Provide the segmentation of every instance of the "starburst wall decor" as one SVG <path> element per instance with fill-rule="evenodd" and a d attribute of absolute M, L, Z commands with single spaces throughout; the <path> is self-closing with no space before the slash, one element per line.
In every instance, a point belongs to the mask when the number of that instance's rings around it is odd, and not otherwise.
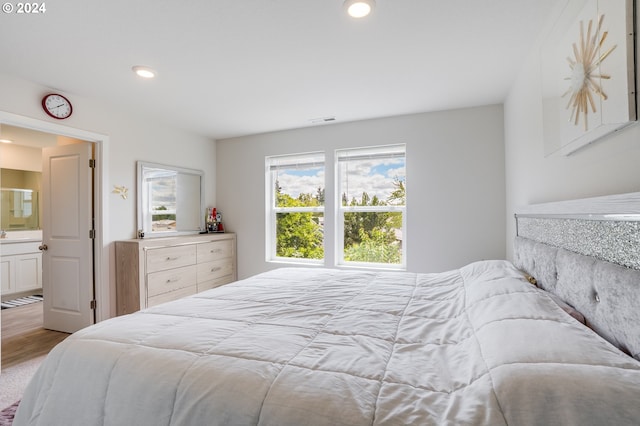
<path fill-rule="evenodd" d="M 568 155 L 597 140 L 636 121 L 634 45 L 633 0 L 602 1 L 594 0 L 565 0 L 566 4 L 541 49 L 541 70 L 545 155 Z"/>
<path fill-rule="evenodd" d="M 572 94 L 566 108 L 571 110 L 571 120 L 577 126 L 582 115 L 584 130 L 588 131 L 588 112 L 589 106 L 594 114 L 598 111 L 594 99 L 594 95 L 599 96 L 603 101 L 607 101 L 607 96 L 602 87 L 600 81 L 612 79 L 609 74 L 599 73 L 600 65 L 617 46 L 614 45 L 603 53 L 600 53 L 608 34 L 607 30 L 601 33 L 604 15 L 600 15 L 595 31 L 592 37 L 593 20 L 589 20 L 587 34 L 585 38 L 583 21 L 580 21 L 580 41 L 572 45 L 574 58 L 567 57 L 572 74 L 564 79 L 571 82 L 570 87 L 561 97 Z"/>

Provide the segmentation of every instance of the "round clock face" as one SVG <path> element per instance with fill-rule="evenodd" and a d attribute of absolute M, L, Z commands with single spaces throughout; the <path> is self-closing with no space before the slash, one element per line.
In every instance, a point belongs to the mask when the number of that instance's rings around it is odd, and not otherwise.
<path fill-rule="evenodd" d="M 64 119 L 69 117 L 72 113 L 72 106 L 69 100 L 65 97 L 61 95 L 57 94 L 50 94 L 45 96 L 42 100 L 42 105 L 46 113 L 50 116 L 57 119 Z"/>

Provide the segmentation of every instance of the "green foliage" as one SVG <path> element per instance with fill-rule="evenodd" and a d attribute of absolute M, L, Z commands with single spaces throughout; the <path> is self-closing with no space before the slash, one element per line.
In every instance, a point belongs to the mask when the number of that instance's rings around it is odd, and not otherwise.
<path fill-rule="evenodd" d="M 277 213 L 276 233 L 277 237 L 276 246 L 276 255 L 280 257 L 314 259 L 324 259 L 322 215 L 318 213 L 308 212 L 297 212 L 293 213 Z M 277 181 L 276 184 L 276 207 L 315 207 L 324 202 L 324 190 L 319 188 L 316 195 L 306 194 L 300 194 L 296 199 L 287 194 L 283 194 Z"/>
<path fill-rule="evenodd" d="M 276 253 L 278 257 L 315 259 L 320 259 L 324 258 L 323 237 L 322 231 L 319 221 L 320 218 L 318 213 L 308 213 L 281 213 L 277 214 L 277 240 Z"/>
<path fill-rule="evenodd" d="M 387 200 L 391 205 L 405 205 L 406 199 L 405 183 L 396 177 L 393 183 L 396 188 L 390 195 Z"/>
<path fill-rule="evenodd" d="M 346 212 L 344 216 L 344 257 L 345 261 L 391 264 L 398 264 L 402 262 L 401 238 L 396 232 L 402 228 L 402 212 Z M 323 240 L 323 217 L 321 213 L 303 212 L 294 213 L 277 213 L 277 230 L 276 253 L 278 257 L 317 259 L 324 259 Z M 393 182 L 396 188 L 386 200 L 381 200 L 376 196 L 370 197 L 365 191 L 359 200 L 353 199 L 348 203 L 346 195 L 342 195 L 342 205 L 364 206 L 405 205 L 405 183 L 397 179 Z M 277 181 L 275 189 L 277 207 L 314 207 L 324 205 L 324 189 L 319 188 L 315 194 L 300 194 L 296 199 L 282 192 Z"/>
<path fill-rule="evenodd" d="M 282 192 L 278 182 L 276 180 L 276 207 L 316 207 L 324 204 L 324 189 L 318 188 L 317 194 L 299 194 L 298 198 L 294 198 L 287 194 Z"/>
<path fill-rule="evenodd" d="M 344 236 L 344 257 L 346 261 L 394 264 L 401 263 L 401 245 L 396 235 L 396 230 L 401 229 L 402 217 L 402 212 L 346 212 L 344 216 L 345 231 Z"/>
<path fill-rule="evenodd" d="M 152 214 L 152 221 L 169 220 L 176 220 L 176 214 Z M 164 206 L 159 206 L 161 207 L 157 207 L 154 211 L 164 211 L 169 210 Z"/>
<path fill-rule="evenodd" d="M 397 264 L 401 263 L 401 248 L 398 240 L 388 244 L 388 235 L 381 229 L 374 229 L 368 233 L 360 228 L 360 243 L 356 243 L 350 246 L 345 246 L 344 257 L 344 261 L 364 262 L 393 264 Z"/>
<path fill-rule="evenodd" d="M 398 264 L 402 262 L 402 256 L 401 243 L 398 238 L 396 231 L 402 229 L 402 212 L 346 212 L 344 216 L 344 257 L 345 261 L 393 264 Z M 404 182 L 396 178 L 394 182 L 395 189 L 390 195 L 386 201 L 378 199 L 375 195 L 372 199 L 365 191 L 359 201 L 354 198 L 348 205 L 353 206 L 368 206 L 405 205 L 406 194 Z M 346 196 L 344 193 L 342 199 L 343 205 L 347 205 Z"/>
<path fill-rule="evenodd" d="M 376 230 L 385 230 L 387 234 L 385 240 L 389 243 L 396 239 L 392 230 L 388 226 L 388 220 L 390 213 L 376 212 L 348 212 L 344 214 L 344 244 L 345 248 L 362 242 L 362 235 L 367 235 L 370 240 L 374 240 L 372 233 Z M 349 206 L 382 206 L 387 204 L 383 201 L 379 200 L 375 195 L 372 199 L 365 191 L 359 202 L 355 198 L 350 202 Z"/>
<path fill-rule="evenodd" d="M 397 205 L 404 206 L 406 202 L 406 195 L 405 186 L 404 182 L 396 178 L 394 180 L 394 185 L 396 188 L 390 195 L 387 200 L 391 205 Z M 398 214 L 390 216 L 388 224 L 392 228 L 398 229 L 402 229 L 402 215 Z"/>

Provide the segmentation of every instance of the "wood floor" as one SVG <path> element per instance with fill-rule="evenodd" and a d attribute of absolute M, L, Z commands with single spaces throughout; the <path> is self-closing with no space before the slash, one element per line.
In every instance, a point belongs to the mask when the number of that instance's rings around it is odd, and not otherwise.
<path fill-rule="evenodd" d="M 66 338 L 69 334 L 43 329 L 43 310 L 42 303 L 34 303 L 29 305 L 8 309 L 1 310 L 2 320 L 2 328 L 1 333 L 2 339 L 1 364 L 2 370 L 48 353 L 54 346 Z"/>

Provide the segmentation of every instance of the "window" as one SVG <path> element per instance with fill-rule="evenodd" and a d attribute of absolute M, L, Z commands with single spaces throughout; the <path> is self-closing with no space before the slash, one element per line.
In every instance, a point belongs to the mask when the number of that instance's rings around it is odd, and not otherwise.
<path fill-rule="evenodd" d="M 150 222 L 151 226 L 146 228 L 156 232 L 170 231 L 176 229 L 176 201 L 177 173 L 156 169 L 150 170 L 145 178 L 147 186 L 148 199 L 145 199 L 145 219 Z"/>
<path fill-rule="evenodd" d="M 324 177 L 325 169 L 323 153 L 266 157 L 266 172 L 267 232 L 266 245 L 267 261 L 281 260 L 288 261 L 303 261 L 307 263 L 322 263 L 324 258 L 324 204 L 325 188 Z"/>
<path fill-rule="evenodd" d="M 336 151 L 336 180 L 338 200 L 336 245 L 337 264 L 341 265 L 382 266 L 392 268 L 404 268 L 406 264 L 405 256 L 406 188 L 405 155 L 405 145 L 392 145 L 378 147 L 340 150 Z"/>
<path fill-rule="evenodd" d="M 335 187 L 331 188 L 328 195 L 335 210 L 328 218 L 327 229 L 331 230 L 329 236 L 325 234 L 325 153 L 313 153 L 266 157 L 266 260 L 321 264 L 325 264 L 325 240 L 330 253 L 335 254 L 327 265 L 404 269 L 406 265 L 406 198 L 405 145 L 389 145 L 376 147 L 336 150 L 335 155 Z"/>

